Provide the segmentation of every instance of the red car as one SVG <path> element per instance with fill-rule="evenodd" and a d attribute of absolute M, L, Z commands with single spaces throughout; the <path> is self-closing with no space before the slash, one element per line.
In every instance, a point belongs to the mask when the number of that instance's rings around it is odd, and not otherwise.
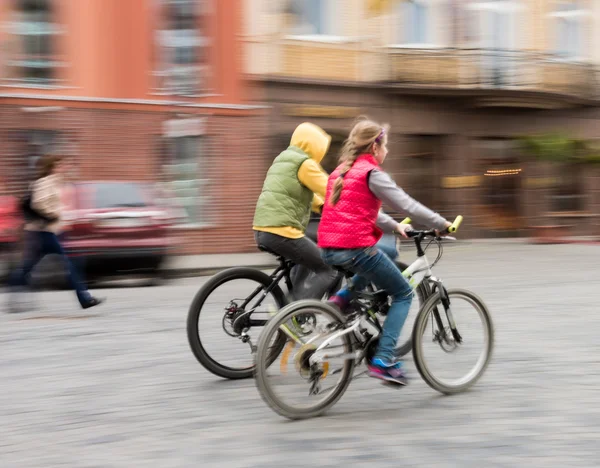
<path fill-rule="evenodd" d="M 21 237 L 21 231 L 22 219 L 19 213 L 19 209 L 18 205 L 19 201 L 16 197 L 10 196 L 0 196 L 0 283 L 6 281 L 10 272 L 17 264 L 20 257 L 19 248 Z"/>
<path fill-rule="evenodd" d="M 62 238 L 65 249 L 68 255 L 85 273 L 86 280 L 102 277 L 130 273 L 149 274 L 156 278 L 160 276 L 163 263 L 174 243 L 171 229 L 174 219 L 166 207 L 157 202 L 158 193 L 150 184 L 130 181 L 95 181 L 74 183 L 64 187 L 62 196 L 65 208 L 64 215 L 65 228 Z"/>

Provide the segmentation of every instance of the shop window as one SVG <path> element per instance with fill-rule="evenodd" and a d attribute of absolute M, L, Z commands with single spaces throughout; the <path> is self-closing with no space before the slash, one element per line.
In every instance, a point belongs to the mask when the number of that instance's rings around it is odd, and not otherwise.
<path fill-rule="evenodd" d="M 444 193 L 442 189 L 443 161 L 441 150 L 441 137 L 433 135 L 413 135 L 406 138 L 406 150 L 403 154 L 400 164 L 401 170 L 404 174 L 402 178 L 402 188 L 412 197 L 431 209 L 443 215 L 445 210 Z M 404 213 L 393 213 L 397 216 L 404 216 Z"/>
<path fill-rule="evenodd" d="M 583 190 L 583 180 L 582 167 L 574 163 L 572 164 L 563 164 L 558 171 L 557 183 L 555 186 L 551 195 L 551 211 L 562 213 L 575 213 L 584 211 L 585 202 L 585 198 Z"/>
<path fill-rule="evenodd" d="M 190 226 L 205 225 L 210 223 L 209 200 L 209 180 L 206 176 L 205 158 L 206 154 L 206 138 L 201 136 L 179 136 L 162 140 L 162 163 L 163 177 L 161 191 L 161 202 L 174 208 L 181 224 Z"/>
<path fill-rule="evenodd" d="M 475 142 L 476 159 L 480 162 L 483 178 L 481 190 L 481 198 L 479 203 L 475 202 L 473 208 L 483 226 L 496 235 L 501 234 L 516 235 L 521 227 L 521 187 L 523 172 L 518 156 L 517 148 L 515 142 L 509 139 L 486 139 Z"/>

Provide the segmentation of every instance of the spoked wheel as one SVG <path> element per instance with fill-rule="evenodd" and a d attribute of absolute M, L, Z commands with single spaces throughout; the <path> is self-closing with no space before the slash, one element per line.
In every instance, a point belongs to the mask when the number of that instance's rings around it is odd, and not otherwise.
<path fill-rule="evenodd" d="M 344 316 L 334 308 L 324 303 L 312 300 L 305 300 L 290 304 L 280 311 L 267 325 L 260 336 L 255 357 L 255 370 L 256 384 L 262 398 L 275 412 L 289 419 L 300 419 L 314 417 L 323 413 L 339 400 L 350 383 L 355 362 L 352 358 L 352 340 L 350 332 L 339 337 L 335 334 L 343 330 L 345 320 Z M 270 351 L 283 329 L 288 339 L 283 351 L 275 362 L 270 364 Z M 294 332 L 294 320 L 301 316 L 309 316 L 314 318 L 309 325 L 304 328 L 304 335 L 300 336 Z M 327 340 L 331 341 L 322 351 L 317 348 Z"/>
<path fill-rule="evenodd" d="M 253 355 L 259 335 L 272 314 L 285 305 L 286 299 L 281 289 L 276 285 L 265 295 L 266 290 L 272 283 L 272 279 L 261 271 L 249 268 L 232 268 L 216 275 L 199 290 L 188 312 L 187 327 L 188 340 L 192 351 L 197 360 L 208 370 L 218 376 L 229 379 L 241 379 L 253 377 Z M 268 353 L 267 363 L 271 363 L 283 349 L 286 339 L 284 333 L 279 333 Z"/>
<path fill-rule="evenodd" d="M 454 289 L 448 291 L 451 315 L 455 324 L 455 332 L 453 331 L 441 300 L 439 292 L 430 297 L 416 319 L 413 331 L 413 353 L 416 366 L 421 376 L 430 387 L 444 394 L 451 394 L 463 392 L 476 383 L 485 371 L 491 359 L 494 343 L 494 328 L 491 316 L 483 301 L 470 291 Z"/>

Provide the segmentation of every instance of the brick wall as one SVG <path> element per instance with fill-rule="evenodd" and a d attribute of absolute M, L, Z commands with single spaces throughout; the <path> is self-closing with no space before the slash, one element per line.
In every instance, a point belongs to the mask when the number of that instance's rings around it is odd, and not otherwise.
<path fill-rule="evenodd" d="M 24 113 L 19 106 L 2 105 L 0 111 L 0 193 L 20 195 L 26 188 L 28 181 L 26 146 L 22 131 L 27 130 L 55 130 L 65 142 L 62 146 L 65 153 L 72 156 L 72 177 L 76 180 L 129 180 L 158 181 L 163 177 L 160 159 L 163 122 L 175 115 L 171 112 L 128 110 L 64 108 L 53 112 Z M 193 254 L 228 252 L 246 252 L 255 250 L 251 228 L 255 205 L 270 159 L 265 153 L 267 134 L 267 116 L 263 114 L 223 115 L 214 114 L 207 115 L 207 135 L 201 163 L 201 178 L 210 180 L 206 192 L 201 193 L 209 202 L 206 214 L 206 227 L 196 228 L 179 227 L 175 230 L 180 253 Z"/>

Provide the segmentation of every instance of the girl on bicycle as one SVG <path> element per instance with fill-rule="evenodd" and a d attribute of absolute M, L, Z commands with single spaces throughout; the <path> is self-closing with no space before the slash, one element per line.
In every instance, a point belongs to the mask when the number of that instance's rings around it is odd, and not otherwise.
<path fill-rule="evenodd" d="M 388 153 L 387 146 L 389 126 L 379 124 L 370 120 L 360 120 L 353 128 L 343 147 L 341 163 L 328 179 L 326 198 L 318 231 L 318 243 L 325 263 L 342 267 L 357 274 L 351 282 L 358 288 L 368 281 L 385 290 L 392 298 L 392 304 L 385 320 L 377 351 L 372 361 L 368 364 L 370 376 L 406 386 L 407 380 L 401 362 L 394 362 L 394 351 L 412 301 L 412 290 L 394 262 L 380 252 L 376 245 L 383 232 L 376 224 L 382 201 L 398 211 L 404 212 L 421 223 L 443 231 L 451 225 L 446 219 L 417 202 L 396 185 L 392 178 L 380 168 Z M 343 310 L 350 298 L 350 291 L 344 288 L 332 300 Z M 394 222 L 386 224 L 392 231 L 406 237 L 406 232 L 412 230 L 411 225 Z"/>

